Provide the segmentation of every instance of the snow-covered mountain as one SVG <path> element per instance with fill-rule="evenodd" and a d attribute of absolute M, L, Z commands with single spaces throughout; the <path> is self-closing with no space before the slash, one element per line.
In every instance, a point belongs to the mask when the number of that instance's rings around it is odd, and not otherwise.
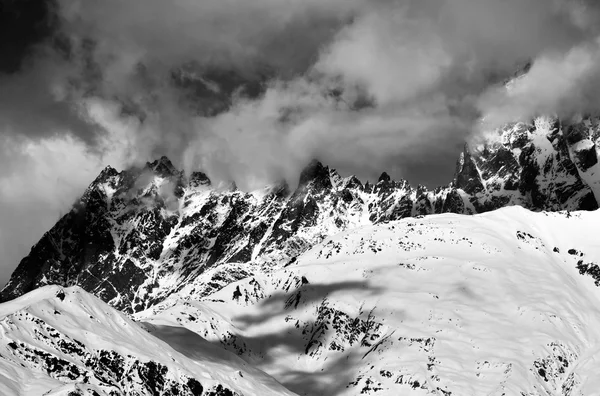
<path fill-rule="evenodd" d="M 309 249 L 286 267 L 236 281 L 202 299 L 185 288 L 147 310 L 136 313 L 133 321 L 78 287 L 46 286 L 0 306 L 0 390 L 7 395 L 267 395 L 271 394 L 326 395 L 598 395 L 600 387 L 596 361 L 600 358 L 600 245 L 598 239 L 600 212 L 534 213 L 516 206 L 474 216 L 442 214 L 364 226 L 336 234 Z"/>
<path fill-rule="evenodd" d="M 199 171 L 187 176 L 164 157 L 143 167 L 121 171 L 107 167 L 89 187 L 79 202 L 33 248 L 30 254 L 24 258 L 0 294 L 1 300 L 8 300 L 45 285 L 79 286 L 124 312 L 139 312 L 182 290 L 200 297 L 208 295 L 236 280 L 280 268 L 294 261 L 297 256 L 327 237 L 342 231 L 412 216 L 446 212 L 474 214 L 512 205 L 519 205 L 534 210 L 592 210 L 597 208 L 600 186 L 597 143 L 600 136 L 600 120 L 590 119 L 568 126 L 555 119 L 539 118 L 530 125 L 519 123 L 495 132 L 484 144 L 463 151 L 458 162 L 455 178 L 448 186 L 430 190 L 422 186 L 414 188 L 405 181 L 394 181 L 384 172 L 376 184 L 362 183 L 354 176 L 344 177 L 315 160 L 301 173 L 298 186 L 294 191 L 285 183 L 269 186 L 263 190 L 248 193 L 237 190 L 233 184 L 224 188 L 212 186 L 208 177 Z"/>
<path fill-rule="evenodd" d="M 486 140 L 471 152 L 467 150 L 460 157 L 455 185 L 467 194 L 469 203 L 465 203 L 465 207 L 468 212 L 471 203 L 473 212 L 482 212 L 516 204 L 534 210 L 597 209 L 600 198 L 600 165 L 598 165 L 598 143 L 600 143 L 600 119 L 592 118 L 562 124 L 557 118 L 539 117 L 530 124 L 519 123 L 510 124 L 488 136 Z"/>
<path fill-rule="evenodd" d="M 600 212 L 533 213 L 517 206 L 474 216 L 443 214 L 367 226 L 337 234 L 310 249 L 288 266 L 272 273 L 256 275 L 231 284 L 216 293 L 198 300 L 186 293 L 176 294 L 149 310 L 134 314 L 140 320 L 162 325 L 181 326 L 242 356 L 245 360 L 277 378 L 283 385 L 300 395 L 537 395 L 600 395 L 600 381 L 597 363 L 600 358 L 600 243 Z"/>
<path fill-rule="evenodd" d="M 593 395 L 600 386 L 593 371 L 600 335 L 597 331 L 600 246 L 597 242 L 600 190 L 598 155 L 600 119 L 589 118 L 568 123 L 542 116 L 530 124 L 514 123 L 490 134 L 485 141 L 465 148 L 458 161 L 453 182 L 433 190 L 392 179 L 384 172 L 375 185 L 342 175 L 315 160 L 302 171 L 295 190 L 284 182 L 251 192 L 239 191 L 234 184 L 214 187 L 206 174 L 178 171 L 166 157 L 122 173 L 108 166 L 88 188 L 75 206 L 31 249 L 0 294 L 3 336 L 0 340 L 0 381 L 7 394 L 37 394 L 41 388 L 58 394 L 157 395 L 195 394 L 189 381 L 201 384 L 204 394 L 242 395 L 295 394 L 308 395 L 408 394 L 457 395 Z"/>
<path fill-rule="evenodd" d="M 173 347 L 151 335 L 138 324 L 78 287 L 64 289 L 57 286 L 47 286 L 0 306 L 0 393 L 4 396 L 79 395 L 102 396 L 135 395 L 141 396 L 168 395 L 192 396 L 277 395 L 293 395 L 274 380 L 233 355 L 206 342 L 198 342 L 199 337 L 191 333 L 177 335 L 181 342 L 187 339 L 187 347 Z"/>

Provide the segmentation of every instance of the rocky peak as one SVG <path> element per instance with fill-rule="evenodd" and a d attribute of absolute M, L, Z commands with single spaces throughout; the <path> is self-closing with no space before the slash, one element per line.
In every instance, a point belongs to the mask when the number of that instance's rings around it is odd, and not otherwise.
<path fill-rule="evenodd" d="M 319 191 L 327 190 L 332 188 L 332 184 L 331 182 L 329 168 L 323 165 L 320 161 L 313 159 L 302 171 L 300 175 L 298 188 L 302 189 L 310 186 L 316 190 Z"/>
<path fill-rule="evenodd" d="M 354 189 L 363 190 L 363 184 L 356 176 L 352 175 L 343 180 L 343 187 L 349 189 Z"/>
<path fill-rule="evenodd" d="M 385 172 L 383 172 L 378 179 L 378 183 L 381 182 L 386 183 L 391 181 L 391 177 Z"/>
<path fill-rule="evenodd" d="M 377 183 L 373 186 L 373 192 L 378 194 L 380 196 L 384 195 L 388 195 L 393 192 L 397 188 L 401 188 L 404 184 L 402 181 L 398 183 L 392 180 L 390 176 L 385 172 L 383 172 L 378 179 Z"/>
<path fill-rule="evenodd" d="M 425 185 L 419 184 L 416 189 L 416 193 L 418 197 L 419 196 L 426 194 L 429 191 L 427 187 Z"/>
<path fill-rule="evenodd" d="M 573 160 L 576 156 L 571 154 L 561 121 L 555 117 L 538 117 L 529 123 L 519 123 L 509 124 L 497 130 L 497 138 L 493 137 L 473 150 L 466 148 L 460 157 L 453 186 L 466 193 L 466 198 L 477 212 L 488 211 L 508 205 L 520 205 L 534 210 L 587 209 L 598 207 L 589 182 L 582 180 L 585 167 Z M 571 140 L 583 141 L 580 129 Z M 589 131 L 584 131 L 583 135 L 589 136 Z"/>
<path fill-rule="evenodd" d="M 211 185 L 211 181 L 205 173 L 197 171 L 194 171 L 190 176 L 188 184 L 189 184 L 189 186 L 193 188 L 203 186 L 209 186 Z"/>
<path fill-rule="evenodd" d="M 102 170 L 94 182 L 95 183 L 100 183 L 105 182 L 108 178 L 116 176 L 120 175 L 119 174 L 119 172 L 114 168 L 109 165 Z"/>
<path fill-rule="evenodd" d="M 461 189 L 467 193 L 473 195 L 481 192 L 484 188 L 479 171 L 471 154 L 467 145 L 465 145 L 463 151 L 460 155 L 459 159 L 457 162 L 457 166 L 453 183 L 454 183 L 455 187 Z"/>
<path fill-rule="evenodd" d="M 178 169 L 172 164 L 168 157 L 162 156 L 161 158 L 150 163 L 149 161 L 146 166 L 151 169 L 153 172 L 162 177 L 170 177 L 175 175 L 179 173 Z"/>

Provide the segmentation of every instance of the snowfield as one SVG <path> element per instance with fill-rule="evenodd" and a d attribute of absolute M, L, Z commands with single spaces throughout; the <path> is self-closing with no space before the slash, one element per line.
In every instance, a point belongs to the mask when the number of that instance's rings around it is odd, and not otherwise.
<path fill-rule="evenodd" d="M 226 348 L 272 376 L 299 395 L 600 395 L 600 377 L 597 362 L 600 357 L 600 294 L 595 282 L 600 283 L 600 212 L 534 213 L 516 206 L 475 216 L 447 214 L 401 220 L 340 233 L 309 250 L 282 271 L 241 280 L 198 302 L 180 295 L 150 310 L 136 314 L 136 318 L 155 325 L 182 327 Z"/>
<path fill-rule="evenodd" d="M 597 362 L 600 358 L 600 264 L 600 212 L 533 213 L 518 206 L 474 216 L 447 214 L 413 218 L 354 229 L 326 239 L 280 270 L 242 279 L 201 300 L 191 295 L 176 294 L 153 308 L 133 315 L 133 320 L 79 288 L 44 287 L 0 306 L 0 395 L 325 395 L 502 395 L 587 396 L 600 394 L 600 379 Z"/>
<path fill-rule="evenodd" d="M 16 300 L 0 305 L 0 396 L 64 396 L 91 395 L 96 396 L 141 395 L 218 396 L 249 395 L 293 395 L 274 380 L 245 363 L 221 348 L 197 343 L 192 360 L 151 335 L 136 323 L 97 298 L 77 287 L 64 289 L 54 285 L 35 290 Z"/>

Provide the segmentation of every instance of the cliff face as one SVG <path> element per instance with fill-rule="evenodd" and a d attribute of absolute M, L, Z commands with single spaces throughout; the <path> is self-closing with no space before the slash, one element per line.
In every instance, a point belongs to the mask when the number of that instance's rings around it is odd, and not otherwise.
<path fill-rule="evenodd" d="M 480 213 L 511 205 L 519 205 L 535 211 L 592 210 L 597 208 L 600 195 L 600 168 L 597 157 L 597 142 L 600 137 L 600 122 L 594 118 L 564 126 L 556 119 L 539 118 L 530 124 L 509 125 L 489 136 L 485 142 L 475 147 L 466 147 L 460 156 L 454 180 L 447 186 L 429 190 L 422 186 L 414 188 L 405 181 L 394 181 L 384 172 L 375 184 L 363 183 L 353 176 L 343 178 L 334 170 L 315 160 L 302 171 L 297 189 L 292 190 L 284 183 L 268 186 L 263 190 L 250 193 L 239 191 L 233 185 L 228 188 L 213 187 L 208 177 L 199 171 L 188 175 L 176 169 L 166 156 L 143 167 L 119 172 L 109 166 L 93 181 L 77 204 L 33 247 L 29 255 L 23 259 L 0 295 L 4 302 L 45 285 L 79 286 L 124 312 L 136 312 L 154 305 L 184 288 L 194 295 L 205 296 L 232 282 L 260 272 L 269 272 L 292 263 L 298 255 L 335 233 L 365 225 L 415 216 L 447 212 L 467 214 Z"/>
<path fill-rule="evenodd" d="M 474 212 L 483 212 L 509 205 L 520 205 L 533 210 L 593 210 L 597 208 L 600 195 L 596 147 L 596 142 L 600 136 L 597 120 L 586 120 L 580 123 L 569 125 L 561 125 L 559 120 L 548 118 L 539 118 L 530 124 L 519 123 L 506 126 L 494 136 L 490 136 L 487 142 L 470 151 L 466 148 L 459 161 L 453 185 L 467 193 L 468 201 Z"/>

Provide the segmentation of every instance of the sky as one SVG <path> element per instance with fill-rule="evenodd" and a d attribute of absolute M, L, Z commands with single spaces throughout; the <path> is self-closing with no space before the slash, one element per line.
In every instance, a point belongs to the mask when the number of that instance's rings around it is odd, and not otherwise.
<path fill-rule="evenodd" d="M 315 157 L 344 174 L 374 180 L 384 170 L 394 178 L 432 187 L 450 182 L 461 146 L 507 122 L 526 121 L 539 114 L 554 114 L 564 117 L 599 109 L 600 45 L 600 8 L 593 0 L 102 0 L 0 0 L 0 283 L 4 284 L 13 268 L 39 238 L 66 212 L 103 167 L 110 164 L 119 170 L 167 155 L 181 169 L 205 171 L 214 180 L 234 180 L 242 189 L 251 189 L 284 177 L 294 184 L 302 167 Z M 528 64 L 532 67 L 507 90 L 505 83 Z"/>

